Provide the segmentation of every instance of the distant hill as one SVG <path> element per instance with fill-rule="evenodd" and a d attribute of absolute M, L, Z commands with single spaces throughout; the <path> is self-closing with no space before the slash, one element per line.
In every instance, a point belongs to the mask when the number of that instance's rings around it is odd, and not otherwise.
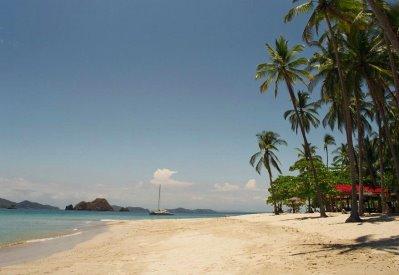
<path fill-rule="evenodd" d="M 127 207 L 129 210 L 129 212 L 138 213 L 149 213 L 150 211 L 148 209 L 140 207 Z"/>
<path fill-rule="evenodd" d="M 190 214 L 214 214 L 219 213 L 215 211 L 210 209 L 194 209 L 194 210 L 182 208 L 177 208 L 175 209 L 168 209 L 168 211 L 173 213 Z"/>
<path fill-rule="evenodd" d="M 54 206 L 41 204 L 36 202 L 33 202 L 26 200 L 23 201 L 18 203 L 15 206 L 16 209 L 35 209 L 40 210 L 38 209 L 53 210 L 59 210 L 59 208 Z"/>
<path fill-rule="evenodd" d="M 0 198 L 0 208 L 11 208 L 16 207 L 14 206 L 18 203 L 14 202 L 4 199 Z"/>
<path fill-rule="evenodd" d="M 125 207 L 130 211 L 128 212 L 137 213 L 149 213 L 149 210 L 145 208 L 139 207 Z M 120 206 L 116 205 L 112 205 L 113 210 L 118 212 L 123 208 Z"/>
<path fill-rule="evenodd" d="M 35 202 L 33 202 L 26 200 L 23 201 L 18 203 L 14 202 L 4 199 L 0 198 L 0 208 L 4 208 L 21 209 L 37 209 L 37 210 L 41 209 L 52 210 L 57 210 L 60 208 L 49 205 L 46 205 Z"/>

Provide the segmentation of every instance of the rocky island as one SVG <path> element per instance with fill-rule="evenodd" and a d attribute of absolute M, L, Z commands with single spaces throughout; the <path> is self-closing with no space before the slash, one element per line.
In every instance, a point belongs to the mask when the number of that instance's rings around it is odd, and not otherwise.
<path fill-rule="evenodd" d="M 77 204 L 73 207 L 73 211 L 74 210 L 83 211 L 81 210 L 90 211 L 115 211 L 105 198 L 97 198 L 91 202 L 88 202 L 82 201 Z M 66 207 L 66 210 L 70 210 L 70 205 Z"/>

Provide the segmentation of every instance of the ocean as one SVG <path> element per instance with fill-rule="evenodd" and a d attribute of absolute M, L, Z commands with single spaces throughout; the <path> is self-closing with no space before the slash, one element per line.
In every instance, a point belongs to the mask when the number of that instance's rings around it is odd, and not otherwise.
<path fill-rule="evenodd" d="M 141 214 L 129 212 L 104 212 L 82 211 L 45 210 L 44 210 L 0 209 L 0 247 L 15 243 L 26 242 L 37 242 L 72 234 L 78 234 L 82 231 L 91 227 L 99 226 L 110 220 L 132 220 L 155 219 L 171 219 L 200 218 L 221 217 L 225 216 L 238 215 L 237 213 L 198 214 L 176 214 L 172 216 L 151 216 L 145 213 Z"/>

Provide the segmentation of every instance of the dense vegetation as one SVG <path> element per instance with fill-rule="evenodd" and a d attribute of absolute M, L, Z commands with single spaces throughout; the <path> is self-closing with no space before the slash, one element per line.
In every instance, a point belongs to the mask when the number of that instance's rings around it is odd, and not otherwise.
<path fill-rule="evenodd" d="M 378 0 L 309 0 L 305 1 L 293 0 L 294 7 L 284 17 L 285 22 L 291 22 L 298 14 L 304 14 L 309 17 L 302 36 L 305 45 L 290 45 L 284 37 L 277 38 L 274 45 L 266 44 L 268 60 L 257 66 L 256 79 L 261 81 L 260 89 L 261 93 L 266 92 L 272 85 L 276 96 L 282 92 L 287 92 L 293 108 L 285 112 L 284 117 L 291 125 L 294 132 L 299 133 L 303 143 L 303 148 L 298 149 L 298 159 L 290 168 L 296 176 L 280 175 L 273 180 L 273 170 L 281 174 L 279 159 L 277 155 L 279 147 L 287 144 L 277 133 L 269 132 L 258 133 L 259 152 L 252 156 L 250 162 L 260 174 L 262 166 L 268 173 L 270 184 L 268 202 L 273 205 L 276 214 L 280 212 L 283 204 L 296 211 L 300 205 L 306 205 L 310 213 L 314 207 L 319 207 L 321 218 L 326 216 L 326 198 L 333 196 L 336 192 L 334 186 L 338 183 L 347 183 L 352 185 L 350 215 L 346 222 L 357 222 L 364 213 L 363 198 L 363 184 L 381 187 L 390 192 L 382 193 L 382 211 L 386 212 L 398 203 L 394 197 L 383 195 L 399 192 L 399 4 Z M 307 134 L 320 125 L 332 132 L 340 131 L 346 135 L 345 144 L 335 145 L 334 135 L 326 133 L 323 143 L 327 158 L 324 164 Z M 301 55 L 305 47 L 311 47 L 313 55 L 307 58 Z M 308 93 L 320 93 L 319 99 L 313 102 Z M 300 91 L 296 88 L 298 84 L 304 84 L 309 91 Z M 328 109 L 324 115 L 320 111 L 321 105 Z M 355 189 L 359 183 L 359 194 Z"/>

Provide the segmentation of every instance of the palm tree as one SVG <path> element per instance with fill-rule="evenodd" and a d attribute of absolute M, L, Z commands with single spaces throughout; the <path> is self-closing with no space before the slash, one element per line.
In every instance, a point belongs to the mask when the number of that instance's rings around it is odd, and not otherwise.
<path fill-rule="evenodd" d="M 297 99 L 297 106 L 299 111 L 300 117 L 307 134 L 310 130 L 310 126 L 317 128 L 320 123 L 318 116 L 317 109 L 320 105 L 316 102 L 307 102 L 311 99 L 308 93 L 299 91 Z M 296 115 L 295 110 L 291 109 L 284 113 L 284 119 L 288 119 L 290 121 L 292 130 L 297 133 L 299 126 L 299 121 Z"/>
<path fill-rule="evenodd" d="M 341 145 L 334 150 L 333 153 L 335 155 L 333 158 L 333 164 L 334 166 L 343 167 L 347 168 L 349 165 L 349 161 L 347 144 L 341 143 Z"/>
<path fill-rule="evenodd" d="M 365 138 L 365 144 L 364 142 L 365 152 L 366 168 L 371 179 L 372 184 L 373 186 L 377 186 L 377 171 L 376 166 L 378 162 L 378 141 L 377 134 L 375 133 L 371 133 L 370 135 Z"/>
<path fill-rule="evenodd" d="M 317 195 L 320 208 L 320 213 L 321 217 L 326 217 L 321 191 L 317 182 L 317 176 L 312 157 L 310 153 L 308 139 L 307 141 L 306 133 L 298 108 L 293 86 L 295 82 L 299 81 L 304 83 L 304 79 L 310 79 L 311 77 L 310 73 L 302 67 L 308 65 L 308 60 L 305 58 L 297 58 L 298 54 L 303 51 L 303 45 L 296 45 L 291 48 L 288 47 L 288 42 L 282 36 L 275 41 L 275 48 L 266 43 L 266 47 L 269 54 L 270 62 L 258 65 L 255 78 L 260 79 L 265 78 L 265 81 L 261 84 L 260 89 L 261 93 L 266 92 L 271 84 L 274 82 L 275 86 L 275 94 L 277 94 L 280 82 L 285 82 L 298 121 L 305 147 L 307 157 L 313 176 L 315 182 Z"/>
<path fill-rule="evenodd" d="M 309 144 L 310 148 L 310 152 L 313 159 L 316 160 L 321 161 L 322 157 L 316 154 L 317 147 L 313 145 Z M 296 149 L 298 158 L 299 158 L 298 161 L 301 161 L 302 159 L 306 159 L 306 156 L 304 148 L 305 147 L 303 143 L 302 145 L 302 148 L 294 148 Z"/>
<path fill-rule="evenodd" d="M 339 80 L 338 72 L 335 65 L 333 50 L 330 43 L 325 46 L 323 44 L 325 37 L 324 35 L 319 41 L 312 44 L 317 47 L 319 51 L 314 53 L 310 60 L 310 67 L 316 70 L 315 74 L 309 85 L 309 89 L 312 90 L 321 82 L 321 87 L 320 104 L 327 104 L 328 106 L 327 112 L 322 120 L 323 128 L 329 126 L 332 131 L 337 127 L 338 130 L 342 132 L 345 124 L 343 113 L 344 106 L 341 93 L 342 94 L 338 84 Z"/>
<path fill-rule="evenodd" d="M 315 28 L 317 33 L 320 24 L 323 20 L 327 23 L 328 33 L 327 37 L 332 46 L 334 54 L 334 59 L 338 72 L 340 88 L 342 92 L 342 97 L 344 106 L 349 106 L 349 99 L 350 95 L 347 87 L 343 68 L 340 55 L 340 46 L 338 42 L 336 30 L 338 26 L 333 26 L 333 20 L 339 20 L 352 24 L 354 19 L 362 7 L 362 2 L 357 0 L 320 0 L 316 1 L 312 0 L 307 0 L 305 3 L 291 9 L 285 17 L 286 22 L 290 21 L 298 14 L 313 11 L 305 27 L 303 34 L 304 40 L 309 43 L 312 37 L 312 32 Z M 350 162 L 350 173 L 352 186 L 351 197 L 351 215 L 345 222 L 357 222 L 361 221 L 358 212 L 355 184 L 356 180 L 356 174 L 355 157 L 353 143 L 353 130 L 351 118 L 348 108 L 344 108 L 343 113 L 344 113 L 348 151 Z"/>
<path fill-rule="evenodd" d="M 301 148 L 295 148 L 297 152 L 298 160 L 290 167 L 290 171 L 292 171 L 297 170 L 293 167 L 300 167 L 302 162 L 303 163 L 308 163 L 305 151 L 305 147 L 303 143 Z M 311 192 L 311 182 L 310 182 L 308 177 L 306 175 L 303 180 L 304 180 L 305 187 L 307 191 L 308 208 L 307 211 L 309 213 L 315 213 L 312 209 L 311 198 L 312 197 Z M 310 148 L 310 153 L 314 161 L 318 161 L 321 162 L 322 157 L 316 154 L 317 147 L 313 145 L 309 144 Z M 308 164 L 305 170 L 309 172 Z"/>
<path fill-rule="evenodd" d="M 332 145 L 336 145 L 335 140 L 335 139 L 332 135 L 328 134 L 325 134 L 323 141 L 324 141 L 324 149 L 326 153 L 326 164 L 327 170 L 329 167 L 329 155 L 328 146 Z"/>
<path fill-rule="evenodd" d="M 389 18 L 386 13 L 383 5 L 385 5 L 384 1 L 368 0 L 367 1 L 371 8 L 377 20 L 378 24 L 384 32 L 384 33 L 391 44 L 395 49 L 395 50 L 399 52 L 399 39 L 393 28 L 389 19 Z"/>
<path fill-rule="evenodd" d="M 344 41 L 348 49 L 344 62 L 347 65 L 348 71 L 355 72 L 364 79 L 374 104 L 375 108 L 381 119 L 384 132 L 386 138 L 386 142 L 390 150 L 392 157 L 397 179 L 399 179 L 399 155 L 394 143 L 394 139 L 389 128 L 389 124 L 387 110 L 388 110 L 385 95 L 385 90 L 388 85 L 387 83 L 387 79 L 392 77 L 390 68 L 387 64 L 389 63 L 389 58 L 387 55 L 387 51 L 381 38 L 373 29 L 364 31 L 351 28 L 347 33 Z"/>
<path fill-rule="evenodd" d="M 270 131 L 264 131 L 258 134 L 257 133 L 259 151 L 250 157 L 250 162 L 251 166 L 255 167 L 256 171 L 260 174 L 261 170 L 263 167 L 267 170 L 269 177 L 269 182 L 271 186 L 273 181 L 272 178 L 272 166 L 281 174 L 281 170 L 279 166 L 280 162 L 275 152 L 278 152 L 278 145 L 287 145 L 286 141 L 280 138 L 280 137 L 277 133 Z M 279 214 L 275 203 L 274 206 L 274 213 Z"/>
<path fill-rule="evenodd" d="M 384 142 L 386 137 L 384 136 L 384 132 L 381 125 L 382 124 L 381 119 L 379 114 L 377 112 L 376 116 L 376 120 L 378 127 L 378 137 L 377 139 L 379 164 L 380 180 L 380 185 L 382 189 L 383 190 L 385 186 L 385 180 L 384 173 L 385 175 L 384 154 Z M 384 192 L 381 193 L 382 207 L 382 212 L 384 213 L 388 212 L 388 210 L 386 206 L 386 199 L 384 193 Z"/>

